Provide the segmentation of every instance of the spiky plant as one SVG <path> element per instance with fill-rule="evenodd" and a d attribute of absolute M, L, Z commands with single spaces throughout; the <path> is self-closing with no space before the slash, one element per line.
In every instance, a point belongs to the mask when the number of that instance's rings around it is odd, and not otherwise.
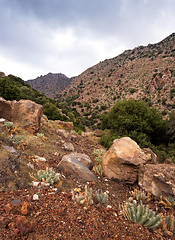
<path fill-rule="evenodd" d="M 20 135 L 15 135 L 9 138 L 9 139 L 13 144 L 13 145 L 17 147 L 17 149 L 18 149 L 22 148 L 23 150 L 27 148 L 28 147 L 27 143 L 28 145 L 27 141 L 24 136 Z"/>
<path fill-rule="evenodd" d="M 101 176 L 103 175 L 103 169 L 102 164 L 97 164 L 99 165 L 95 165 L 93 168 L 93 172 L 94 171 L 96 175 Z"/>
<path fill-rule="evenodd" d="M 13 122 L 4 122 L 4 125 L 9 129 L 15 128 L 14 127 L 14 126 Z"/>
<path fill-rule="evenodd" d="M 106 151 L 102 149 L 96 149 L 95 151 L 94 149 L 93 155 L 96 156 L 95 161 L 96 161 L 94 166 L 93 169 L 93 170 L 95 173 L 96 174 L 100 176 L 104 175 L 103 174 L 102 159 L 103 156 Z"/>
<path fill-rule="evenodd" d="M 93 191 L 91 187 L 88 191 L 88 188 L 86 184 L 85 186 L 85 190 L 84 194 L 80 192 L 76 193 L 75 193 L 73 189 L 72 194 L 72 200 L 82 205 L 84 205 L 88 206 L 93 204 L 93 200 L 92 197 Z"/>
<path fill-rule="evenodd" d="M 4 122 L 5 128 L 5 129 L 8 133 L 15 134 L 17 131 L 16 127 L 14 126 L 13 122 L 9 122 L 11 121 L 7 122 Z"/>
<path fill-rule="evenodd" d="M 103 156 L 106 151 L 103 149 L 96 149 L 95 151 L 94 149 L 93 155 L 96 156 L 96 159 L 95 159 L 97 163 L 101 163 L 101 162 Z"/>
<path fill-rule="evenodd" d="M 166 208 L 170 208 L 175 207 L 175 197 L 172 196 L 164 197 L 161 196 L 160 199 L 159 204 L 163 204 Z"/>
<path fill-rule="evenodd" d="M 135 200 L 134 199 L 133 203 L 129 202 L 123 203 L 122 206 L 122 211 L 126 219 L 130 220 L 132 222 L 137 222 L 146 227 L 150 229 L 152 229 L 158 227 L 162 221 L 160 215 L 156 215 L 156 213 L 150 209 L 149 209 L 148 205 L 144 205 L 141 200 L 140 204 L 137 204 L 137 201 Z"/>
<path fill-rule="evenodd" d="M 148 201 L 146 202 L 150 201 L 150 194 L 149 193 L 145 193 L 141 188 L 140 190 L 136 188 L 135 187 L 134 191 L 131 192 L 132 197 L 136 200 L 140 202 L 141 200 L 143 202 Z"/>
<path fill-rule="evenodd" d="M 56 182 L 58 182 L 60 179 L 59 174 L 55 173 L 55 171 L 51 168 L 46 167 L 46 170 L 39 170 L 37 173 L 37 177 L 39 181 L 49 183 L 52 185 Z"/>
<path fill-rule="evenodd" d="M 163 232 L 168 230 L 169 231 L 173 233 L 174 236 L 175 234 L 175 220 L 173 215 L 169 215 L 171 216 L 167 216 L 163 217 L 163 220 L 161 224 L 161 229 L 162 227 Z"/>
<path fill-rule="evenodd" d="M 99 190 L 95 191 L 95 194 L 97 199 L 99 203 L 104 204 L 107 202 L 108 198 L 108 193 L 106 192 L 103 193 L 103 191 L 98 189 Z"/>

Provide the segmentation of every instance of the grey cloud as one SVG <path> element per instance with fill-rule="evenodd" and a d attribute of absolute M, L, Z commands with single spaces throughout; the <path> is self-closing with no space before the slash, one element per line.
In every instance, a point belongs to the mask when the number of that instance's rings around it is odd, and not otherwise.
<path fill-rule="evenodd" d="M 172 33 L 175 25 L 175 20 L 174 16 L 175 8 L 175 0 L 0 0 L 1 13 L 0 16 L 0 31 L 1 35 L 0 40 L 0 51 L 2 55 L 14 61 L 25 62 L 32 66 L 49 70 L 50 71 L 61 68 L 70 72 L 74 69 L 81 70 L 85 67 L 89 67 L 101 60 L 109 57 L 114 57 L 119 54 L 118 49 L 124 49 L 133 48 L 139 45 L 145 45 L 149 43 L 157 42 Z M 67 46 L 60 41 L 53 43 L 54 34 L 63 34 L 70 29 L 72 31 L 75 41 Z"/>

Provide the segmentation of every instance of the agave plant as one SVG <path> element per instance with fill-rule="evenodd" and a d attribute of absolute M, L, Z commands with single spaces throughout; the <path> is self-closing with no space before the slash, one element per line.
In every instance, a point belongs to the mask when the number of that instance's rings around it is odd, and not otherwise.
<path fill-rule="evenodd" d="M 95 191 L 95 194 L 97 199 L 99 203 L 104 204 L 107 202 L 108 198 L 108 193 L 106 192 L 103 193 L 103 191 L 98 189 L 99 190 Z"/>
<path fill-rule="evenodd" d="M 88 191 L 87 185 L 85 185 L 85 190 L 84 194 L 80 192 L 75 193 L 73 189 L 72 194 L 72 200 L 82 205 L 84 205 L 88 206 L 93 204 L 93 200 L 92 197 L 93 191 L 91 187 Z"/>
<path fill-rule="evenodd" d="M 127 219 L 133 222 L 137 222 L 146 227 L 150 229 L 152 229 L 158 227 L 162 221 L 160 215 L 156 215 L 156 213 L 150 209 L 149 209 L 148 205 L 144 205 L 141 201 L 139 205 L 135 199 L 132 204 L 130 201 L 123 204 L 122 205 L 122 211 L 126 219 Z"/>
<path fill-rule="evenodd" d="M 51 168 L 46 167 L 46 170 L 39 170 L 37 173 L 37 177 L 39 181 L 49 183 L 52 185 L 55 183 L 53 182 L 58 182 L 60 180 L 59 175 L 58 173 L 54 173 L 56 172 Z"/>

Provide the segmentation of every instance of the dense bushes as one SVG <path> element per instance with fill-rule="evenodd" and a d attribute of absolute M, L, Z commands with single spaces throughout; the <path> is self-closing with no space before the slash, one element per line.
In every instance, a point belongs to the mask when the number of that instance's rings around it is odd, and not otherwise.
<path fill-rule="evenodd" d="M 148 104 L 143 101 L 139 100 L 132 100 L 132 99 L 116 103 L 109 113 L 102 115 L 101 120 L 101 127 L 103 130 L 108 129 L 109 131 L 104 132 L 101 139 L 101 143 L 107 147 L 110 147 L 114 139 L 124 136 L 129 136 L 135 140 L 141 147 L 149 147 L 153 145 L 159 145 L 160 143 L 164 143 L 168 141 L 168 138 L 166 134 L 167 128 L 167 122 L 162 119 L 162 115 L 154 108 L 150 108 Z"/>

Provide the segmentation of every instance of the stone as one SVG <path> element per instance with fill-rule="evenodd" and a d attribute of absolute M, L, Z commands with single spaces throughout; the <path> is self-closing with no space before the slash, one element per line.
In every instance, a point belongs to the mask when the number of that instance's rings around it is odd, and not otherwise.
<path fill-rule="evenodd" d="M 105 153 L 102 159 L 103 172 L 105 176 L 106 176 L 111 179 L 112 178 L 122 181 L 126 183 L 133 184 L 137 181 L 138 177 L 138 170 L 140 165 L 144 165 L 148 162 L 155 162 L 156 157 L 154 155 L 154 161 L 152 158 L 153 153 L 152 151 L 147 149 L 147 152 L 142 150 L 137 143 L 130 138 L 128 137 L 124 137 L 119 139 L 114 140 L 113 144 L 109 150 Z"/>
<path fill-rule="evenodd" d="M 16 225 L 19 232 L 21 236 L 22 236 L 32 231 L 33 229 L 33 225 L 32 221 L 26 220 L 28 219 L 24 216 L 17 216 L 16 221 Z"/>
<path fill-rule="evenodd" d="M 93 166 L 93 165 L 92 161 L 88 155 L 81 153 L 73 152 L 75 153 L 71 153 L 69 156 L 75 157 L 77 160 L 84 164 L 87 168 L 91 169 Z"/>
<path fill-rule="evenodd" d="M 139 170 L 138 181 L 138 185 L 144 190 L 151 193 L 155 196 L 160 197 L 161 195 L 166 197 L 167 196 L 171 196 L 175 195 L 175 165 L 173 164 L 146 164 L 145 166 L 141 166 Z"/>
<path fill-rule="evenodd" d="M 27 215 L 29 211 L 29 204 L 26 200 L 22 205 L 21 210 L 21 214 L 23 215 Z"/>
<path fill-rule="evenodd" d="M 10 204 L 6 204 L 4 207 L 4 210 L 7 212 L 5 213 L 10 213 L 12 209 L 12 206 Z"/>
<path fill-rule="evenodd" d="M 0 228 L 6 228 L 9 222 L 9 219 L 6 217 L 0 217 Z"/>
<path fill-rule="evenodd" d="M 62 170 L 67 174 L 75 175 L 76 176 L 87 181 L 93 181 L 97 180 L 97 177 L 91 172 L 87 166 L 91 166 L 91 164 L 89 158 L 89 157 L 84 154 L 74 153 L 71 154 L 63 156 L 62 160 L 61 161 L 58 165 L 58 168 Z"/>
<path fill-rule="evenodd" d="M 39 198 L 38 194 L 34 194 L 33 197 L 34 202 L 35 200 L 39 200 Z"/>
<path fill-rule="evenodd" d="M 74 151 L 75 150 L 73 144 L 72 143 L 64 142 L 64 146 L 65 150 L 72 151 Z"/>
<path fill-rule="evenodd" d="M 7 119 L 9 121 L 13 122 L 15 126 L 19 126 L 26 129 L 31 132 L 34 133 L 38 132 L 40 127 L 40 122 L 43 112 L 43 108 L 41 105 L 37 104 L 36 103 L 29 100 L 25 100 L 15 101 L 17 100 L 11 101 L 6 101 L 5 99 L 1 98 L 0 99 L 0 117 L 3 118 Z"/>
<path fill-rule="evenodd" d="M 148 148 L 144 148 L 142 149 L 143 151 L 146 155 L 148 160 L 147 163 L 151 163 L 152 164 L 157 163 L 157 155 L 150 149 Z"/>

